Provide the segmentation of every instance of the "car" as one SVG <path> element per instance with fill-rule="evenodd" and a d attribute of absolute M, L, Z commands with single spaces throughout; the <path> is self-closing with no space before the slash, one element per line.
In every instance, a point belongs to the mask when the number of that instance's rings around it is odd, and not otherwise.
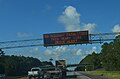
<path fill-rule="evenodd" d="M 30 71 L 28 71 L 28 75 L 29 79 L 33 78 L 31 77 L 41 79 L 44 77 L 44 74 L 41 68 L 37 67 L 33 67 L 33 69 L 32 67 Z"/>

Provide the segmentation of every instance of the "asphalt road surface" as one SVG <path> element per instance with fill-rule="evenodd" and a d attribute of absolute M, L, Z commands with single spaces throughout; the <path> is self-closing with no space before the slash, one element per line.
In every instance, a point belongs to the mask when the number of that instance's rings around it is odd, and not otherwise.
<path fill-rule="evenodd" d="M 109 78 L 101 76 L 95 76 L 89 75 L 83 72 L 67 72 L 67 79 L 116 79 L 114 78 Z M 20 79 L 17 77 L 7 77 L 4 79 Z M 1 77 L 0 79 L 2 79 Z M 27 77 L 26 79 L 28 79 Z"/>
<path fill-rule="evenodd" d="M 89 75 L 83 72 L 68 72 L 67 75 L 76 75 L 76 77 L 74 78 L 66 78 L 69 79 L 116 79 L 114 78 L 110 78 L 101 76 L 97 76 Z"/>
<path fill-rule="evenodd" d="M 89 77 L 80 73 L 80 72 L 67 72 L 67 75 L 69 78 L 66 79 L 92 79 Z M 71 77 L 71 78 L 70 78 Z"/>

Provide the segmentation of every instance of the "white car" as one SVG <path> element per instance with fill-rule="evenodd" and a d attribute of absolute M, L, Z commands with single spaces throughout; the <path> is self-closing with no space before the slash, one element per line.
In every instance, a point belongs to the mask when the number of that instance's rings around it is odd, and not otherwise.
<path fill-rule="evenodd" d="M 43 78 L 44 74 L 41 68 L 37 67 L 35 67 L 30 70 L 32 71 L 28 71 L 28 75 L 29 79 L 33 78 L 32 77 L 36 78 L 41 79 Z"/>

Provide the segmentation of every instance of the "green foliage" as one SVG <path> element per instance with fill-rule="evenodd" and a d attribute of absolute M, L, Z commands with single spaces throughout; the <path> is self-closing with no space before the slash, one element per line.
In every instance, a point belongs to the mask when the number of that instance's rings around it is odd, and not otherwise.
<path fill-rule="evenodd" d="M 85 57 L 80 63 L 83 64 L 93 64 L 94 65 L 94 69 L 100 68 L 101 66 L 100 61 L 101 63 L 99 56 L 99 54 L 96 54 L 94 51 L 92 54 Z"/>
<path fill-rule="evenodd" d="M 103 66 L 106 70 L 120 70 L 120 62 L 119 64 L 120 60 L 120 36 L 117 36 L 115 40 L 112 42 L 108 43 L 104 43 L 102 46 L 101 54 L 101 58 Z"/>
<path fill-rule="evenodd" d="M 0 66 L 0 74 L 4 74 L 5 70 L 4 72 L 4 67 L 1 63 Z"/>
<path fill-rule="evenodd" d="M 120 70 L 120 35 L 118 36 L 117 36 L 115 40 L 109 43 L 104 43 L 101 47 L 102 49 L 100 53 L 98 54 L 97 55 L 94 51 L 92 54 L 86 56 L 80 63 L 81 64 L 93 64 L 94 65 L 94 69 L 97 69 L 102 67 L 106 70 L 112 71 L 116 71 Z M 80 67 L 75 68 L 78 70 L 81 68 Z M 83 71 L 83 68 L 80 69 L 82 69 Z"/>
<path fill-rule="evenodd" d="M 107 77 L 111 79 L 111 78 L 114 79 L 120 79 L 120 71 L 105 71 L 101 70 L 103 71 L 100 70 L 99 71 L 89 72 L 88 73 L 88 74 L 93 75 L 98 75 L 102 76 L 100 75 Z"/>
<path fill-rule="evenodd" d="M 37 58 L 27 57 L 21 56 L 17 56 L 11 55 L 13 56 L 0 56 L 0 70 L 1 68 L 0 72 L 2 69 L 4 71 L 6 75 L 12 76 L 16 76 L 27 75 L 28 70 L 29 70 L 33 67 L 37 67 L 42 65 L 40 61 L 41 60 L 35 59 Z"/>
<path fill-rule="evenodd" d="M 86 56 L 80 63 L 81 64 L 89 64 L 91 65 L 86 65 L 86 69 L 90 71 L 96 69 L 101 68 L 101 66 L 100 55 L 95 53 L 94 51 L 93 53 Z M 85 70 L 85 66 L 81 66 L 83 67 L 77 67 L 76 70 L 80 70 L 84 71 Z"/>
<path fill-rule="evenodd" d="M 89 71 L 95 70 L 94 69 L 94 65 L 89 65 L 91 66 L 86 66 L 86 70 Z"/>
<path fill-rule="evenodd" d="M 76 66 L 75 71 L 85 71 L 85 67 L 83 66 L 79 67 L 77 67 Z"/>

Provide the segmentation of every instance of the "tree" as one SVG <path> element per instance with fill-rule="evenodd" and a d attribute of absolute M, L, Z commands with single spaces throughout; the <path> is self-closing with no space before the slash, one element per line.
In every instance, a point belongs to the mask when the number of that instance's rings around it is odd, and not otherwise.
<path fill-rule="evenodd" d="M 33 67 L 37 67 L 42 65 L 41 61 L 36 58 L 31 57 L 17 56 L 11 55 L 13 56 L 0 56 L 0 71 L 2 72 L 4 68 L 4 72 L 6 75 L 13 76 L 20 76 L 27 75 L 28 70 L 29 70 Z"/>
<path fill-rule="evenodd" d="M 90 64 L 92 66 L 88 66 L 90 71 L 91 70 L 93 70 L 93 66 L 95 70 L 96 69 L 101 68 L 101 61 L 99 56 L 101 55 L 95 53 L 94 51 L 93 53 L 86 56 L 80 63 L 80 64 Z M 80 70 L 84 70 L 84 67 L 81 67 L 82 69 Z M 80 67 L 77 67 L 77 68 L 79 71 Z M 86 66 L 87 66 L 88 65 L 86 65 Z M 91 68 L 92 69 L 90 69 L 90 68 Z"/>
<path fill-rule="evenodd" d="M 105 43 L 102 45 L 101 56 L 102 63 L 103 67 L 107 70 L 120 70 L 120 62 L 119 64 L 120 60 L 120 36 L 119 37 L 118 35 L 114 41 L 109 43 Z"/>

